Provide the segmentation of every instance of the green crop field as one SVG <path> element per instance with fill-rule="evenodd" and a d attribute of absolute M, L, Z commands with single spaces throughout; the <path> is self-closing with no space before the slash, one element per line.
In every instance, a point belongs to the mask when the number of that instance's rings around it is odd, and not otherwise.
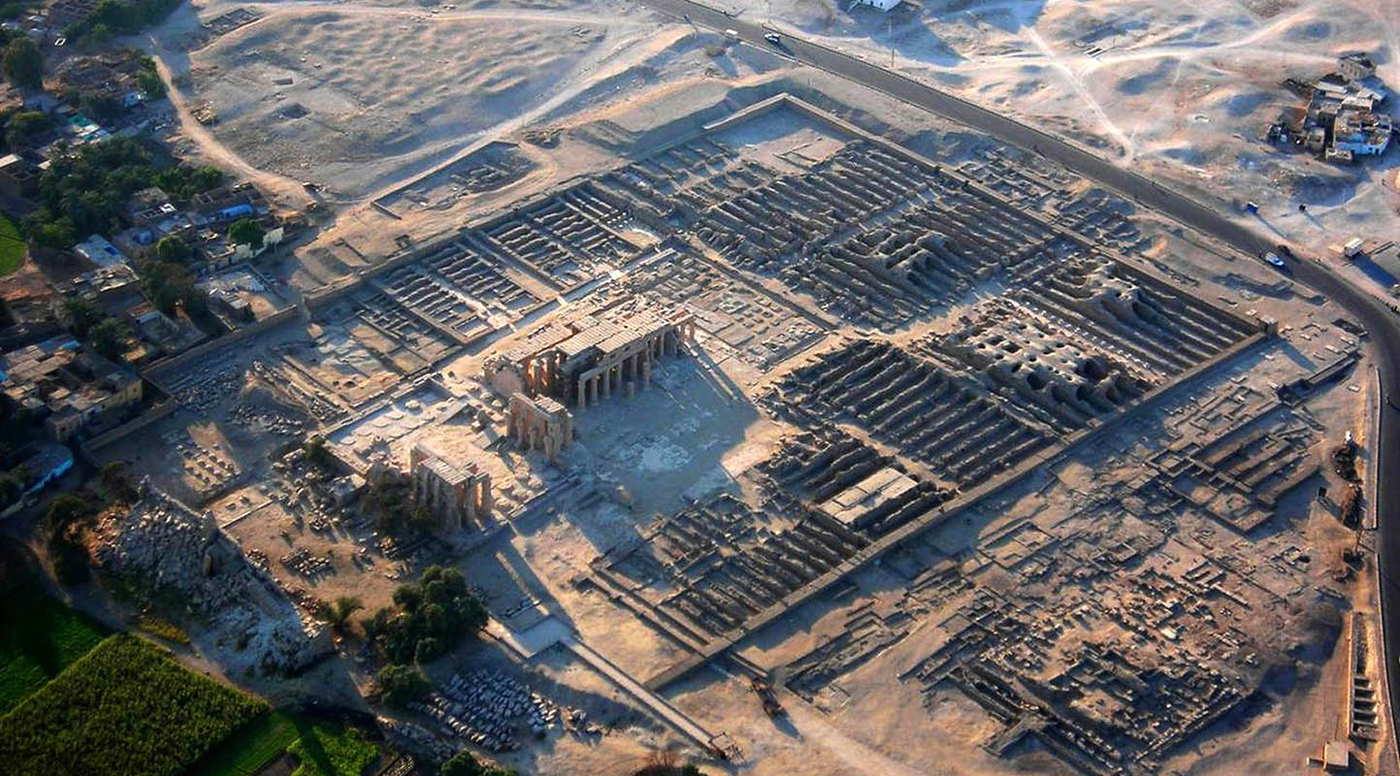
<path fill-rule="evenodd" d="M 27 252 L 27 245 L 14 222 L 0 214 L 0 276 L 11 274 L 22 265 Z"/>
<path fill-rule="evenodd" d="M 21 589 L 6 594 L 0 602 L 0 714 L 7 712 L 97 645 L 107 635 L 101 626 L 82 614 L 40 592 L 29 589 Z"/>
<path fill-rule="evenodd" d="M 310 725 L 295 715 L 280 711 L 272 711 L 258 717 L 233 733 L 212 749 L 193 767 L 187 772 L 187 776 L 253 776 L 267 764 L 287 750 Z"/>
<path fill-rule="evenodd" d="M 358 776 L 379 757 L 379 748 L 355 728 L 283 711 L 274 711 L 259 717 L 235 732 L 211 750 L 187 772 L 185 776 L 253 776 L 278 756 L 288 751 L 297 759 L 298 765 L 292 776 Z"/>
<path fill-rule="evenodd" d="M 291 776 L 360 776 L 370 764 L 378 759 L 379 751 L 377 746 L 365 738 L 364 734 L 355 728 L 332 723 L 316 722 L 303 732 L 300 738 L 287 749 L 300 763 Z"/>
<path fill-rule="evenodd" d="M 125 776 L 178 776 L 214 745 L 267 709 L 263 701 L 182 668 L 151 645 L 127 634 L 109 637 L 0 719 L 0 759 L 8 772 L 52 776 L 77 776 L 81 774 L 121 774 Z"/>

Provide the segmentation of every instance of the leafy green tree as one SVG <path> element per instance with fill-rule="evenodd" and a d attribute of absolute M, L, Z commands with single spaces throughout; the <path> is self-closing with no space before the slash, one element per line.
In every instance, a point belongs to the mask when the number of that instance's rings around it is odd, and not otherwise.
<path fill-rule="evenodd" d="M 515 776 L 516 772 L 512 769 L 508 770 L 481 764 L 468 752 L 464 750 L 445 761 L 440 767 L 438 772 L 439 776 Z"/>
<path fill-rule="evenodd" d="M 34 42 L 26 36 L 21 36 L 9 41 L 5 48 L 3 66 L 6 77 L 16 86 L 27 89 L 42 89 L 43 58 Z"/>
<path fill-rule="evenodd" d="M 391 663 L 428 662 L 448 652 L 469 635 L 478 631 L 487 623 L 488 615 L 480 600 L 470 591 L 463 575 L 456 569 L 430 565 L 421 575 L 417 584 L 404 584 L 394 591 L 393 598 L 401 613 L 385 620 L 372 638 Z"/>
<path fill-rule="evenodd" d="M 150 98 L 159 98 L 165 96 L 167 92 L 166 86 L 158 74 L 153 70 L 144 70 L 137 74 L 137 82 L 138 88 Z"/>
<path fill-rule="evenodd" d="M 324 470 L 333 472 L 337 470 L 339 462 L 329 448 L 324 437 L 315 434 L 303 444 L 303 450 L 308 462 Z"/>
<path fill-rule="evenodd" d="M 55 578 L 63 585 L 76 585 L 86 581 L 90 575 L 86 554 L 81 544 L 63 532 L 52 536 L 47 543 L 47 549 Z"/>
<path fill-rule="evenodd" d="M 430 687 L 426 678 L 418 668 L 406 665 L 392 664 L 381 669 L 377 677 L 384 702 L 392 706 L 401 707 L 425 694 Z"/>
<path fill-rule="evenodd" d="M 392 595 L 394 603 L 409 613 L 415 612 L 421 604 L 423 599 L 422 590 L 415 585 L 407 584 L 397 588 Z"/>
<path fill-rule="evenodd" d="M 138 496 L 137 490 L 132 481 L 129 469 L 126 463 L 122 461 L 110 461 L 102 467 L 100 477 L 103 489 L 109 498 L 120 503 L 130 503 L 135 501 Z"/>
<path fill-rule="evenodd" d="M 124 109 L 121 101 L 111 96 L 88 93 L 81 96 L 78 107 L 87 116 L 98 121 L 110 121 L 120 116 Z"/>
<path fill-rule="evenodd" d="M 82 36 L 82 43 L 89 48 L 99 48 L 109 43 L 113 36 L 111 29 L 105 24 L 100 23 L 93 26 L 86 34 Z"/>
<path fill-rule="evenodd" d="M 46 517 L 50 530 L 56 531 L 65 529 L 93 512 L 92 505 L 79 496 L 71 493 L 64 493 L 59 495 L 50 503 L 46 513 Z"/>
<path fill-rule="evenodd" d="M 47 114 L 37 111 L 22 111 L 11 115 L 5 125 L 5 141 L 9 147 L 15 149 L 29 147 L 35 144 L 42 135 L 52 127 L 52 122 Z"/>
<path fill-rule="evenodd" d="M 52 221 L 45 221 L 32 217 L 27 223 L 30 237 L 34 244 L 51 249 L 62 249 L 70 247 L 77 242 L 76 231 L 70 219 L 64 217 Z"/>
<path fill-rule="evenodd" d="M 366 638 L 372 641 L 378 639 L 384 634 L 393 615 L 392 609 L 385 607 L 381 607 L 370 616 L 361 619 L 360 624 Z"/>
<path fill-rule="evenodd" d="M 192 248 L 178 235 L 167 235 L 157 242 L 154 253 L 159 261 L 169 263 L 185 263 L 189 261 L 193 254 Z"/>
<path fill-rule="evenodd" d="M 39 178 L 38 210 L 25 220 L 35 243 L 49 247 L 64 248 L 72 245 L 78 235 L 107 232 L 119 226 L 127 203 L 134 192 L 157 184 L 179 204 L 184 204 L 197 194 L 219 185 L 225 177 L 217 169 L 205 166 L 191 167 L 172 163 L 165 150 L 147 139 L 116 137 L 101 143 L 83 145 L 71 151 L 60 148 L 52 155 L 50 168 Z"/>
<path fill-rule="evenodd" d="M 162 169 L 155 174 L 153 182 L 178 202 L 186 202 L 197 194 L 215 188 L 224 182 L 225 174 L 217 168 L 210 166 L 191 167 L 182 165 Z"/>
<path fill-rule="evenodd" d="M 108 317 L 93 326 L 89 333 L 89 341 L 95 351 L 108 359 L 119 360 L 126 351 L 127 345 L 132 336 L 131 328 L 124 322 L 116 318 Z"/>
<path fill-rule="evenodd" d="M 15 502 L 22 495 L 25 484 L 28 478 L 25 470 L 22 466 L 0 473 L 0 506 L 7 507 Z"/>
<path fill-rule="evenodd" d="M 146 296 L 156 308 L 167 315 L 174 315 L 180 302 L 193 292 L 195 279 L 189 268 L 181 264 L 156 260 L 144 263 L 138 270 Z"/>
<path fill-rule="evenodd" d="M 242 218 L 233 222 L 228 229 L 228 240 L 235 245 L 249 245 L 255 251 L 262 248 L 265 233 L 257 221 L 249 218 Z"/>
<path fill-rule="evenodd" d="M 184 292 L 181 300 L 185 307 L 186 313 L 192 318 L 198 320 L 210 317 L 209 293 L 196 286 L 190 286 Z"/>
<path fill-rule="evenodd" d="M 66 298 L 62 304 L 61 317 L 69 331 L 81 339 L 86 339 L 92 329 L 102 318 L 101 312 L 90 299 L 75 296 Z"/>

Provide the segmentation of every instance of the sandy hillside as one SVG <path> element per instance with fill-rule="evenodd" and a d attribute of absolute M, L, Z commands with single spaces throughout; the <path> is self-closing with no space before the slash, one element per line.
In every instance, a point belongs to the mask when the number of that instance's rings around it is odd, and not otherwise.
<path fill-rule="evenodd" d="M 527 14 L 520 18 L 497 12 L 430 16 L 419 11 L 362 8 L 339 11 L 271 11 L 266 19 L 226 36 L 194 55 L 191 73 L 195 97 L 209 101 L 220 118 L 214 134 L 251 164 L 284 174 L 318 178 L 339 195 L 353 199 L 396 180 L 415 165 L 458 146 L 476 134 L 517 121 L 611 57 L 637 42 L 644 32 L 638 24 L 589 22 L 581 17 Z"/>
<path fill-rule="evenodd" d="M 1393 86 L 1400 83 L 1400 5 L 1384 1 L 1255 0 L 1227 3 L 1182 3 L 1151 0 L 1072 2 L 1065 0 L 933 0 L 917 8 L 902 6 L 888 14 L 824 0 L 782 0 L 752 7 L 721 0 L 741 17 L 762 18 L 878 62 L 887 63 L 962 96 L 1072 138 L 1126 164 L 1174 180 L 1199 196 L 1214 197 L 1223 205 L 1258 200 L 1269 226 L 1282 235 L 1320 249 L 1359 232 L 1374 237 L 1394 229 L 1400 199 L 1380 181 L 1395 164 L 1387 159 L 1354 168 L 1338 168 L 1299 154 L 1283 153 L 1262 141 L 1265 129 L 1283 108 L 1299 105 L 1299 99 L 1280 85 L 1286 77 L 1312 80 L 1332 69 L 1339 53 L 1365 50 L 1381 65 L 1380 76 Z M 1296 216 L 1298 203 L 1309 204 L 1310 218 Z"/>

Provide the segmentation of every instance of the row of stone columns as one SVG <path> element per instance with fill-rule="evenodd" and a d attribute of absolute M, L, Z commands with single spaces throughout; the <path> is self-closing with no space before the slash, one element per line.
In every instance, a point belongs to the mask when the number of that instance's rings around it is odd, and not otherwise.
<path fill-rule="evenodd" d="M 644 386 L 649 385 L 653 362 L 666 353 L 675 354 L 678 346 L 672 341 L 676 337 L 669 331 L 662 331 L 645 342 L 642 350 L 616 364 L 609 366 L 601 372 L 581 379 L 578 386 L 578 406 L 582 409 L 593 403 L 610 397 L 613 391 L 620 391 L 630 384 Z"/>
<path fill-rule="evenodd" d="M 563 360 L 563 355 L 553 350 L 540 355 L 525 364 L 524 373 L 524 386 L 528 395 L 549 394 L 554 392 L 557 383 L 559 368 Z"/>
<path fill-rule="evenodd" d="M 476 474 L 469 479 L 465 487 L 463 510 L 465 514 L 466 521 L 474 525 L 486 522 L 491 515 L 493 507 L 493 500 L 489 474 Z"/>

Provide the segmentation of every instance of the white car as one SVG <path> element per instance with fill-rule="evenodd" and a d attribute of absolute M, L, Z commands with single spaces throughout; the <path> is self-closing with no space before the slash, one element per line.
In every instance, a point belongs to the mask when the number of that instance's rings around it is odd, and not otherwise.
<path fill-rule="evenodd" d="M 1264 256 L 1265 261 L 1277 267 L 1281 268 L 1286 266 L 1285 261 L 1278 255 L 1272 252 L 1266 252 Z"/>

